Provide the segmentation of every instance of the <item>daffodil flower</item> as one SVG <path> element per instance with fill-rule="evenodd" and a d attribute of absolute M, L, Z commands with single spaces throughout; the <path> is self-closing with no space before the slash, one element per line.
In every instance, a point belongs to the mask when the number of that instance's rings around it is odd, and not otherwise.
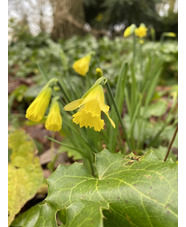
<path fill-rule="evenodd" d="M 61 116 L 59 104 L 57 100 L 59 99 L 59 97 L 55 97 L 54 99 L 53 97 L 52 103 L 50 108 L 49 113 L 46 120 L 45 125 L 46 129 L 53 131 L 60 131 L 60 130 L 62 127 L 62 116 Z"/>
<path fill-rule="evenodd" d="M 133 34 L 136 27 L 135 24 L 133 24 L 131 25 L 125 29 L 123 36 L 126 38 L 127 37 Z"/>
<path fill-rule="evenodd" d="M 135 30 L 135 35 L 141 38 L 145 37 L 147 34 L 148 27 L 147 29 L 146 26 L 143 24 L 142 24 L 137 28 Z"/>
<path fill-rule="evenodd" d="M 74 62 L 73 67 L 73 68 L 79 75 L 83 76 L 87 75 L 86 74 L 89 70 L 89 66 L 91 58 L 91 55 L 86 55 L 86 56 Z"/>
<path fill-rule="evenodd" d="M 176 37 L 176 33 L 170 32 L 165 32 L 161 35 L 169 37 L 174 37 L 172 38 Z"/>
<path fill-rule="evenodd" d="M 103 119 L 101 119 L 101 111 L 105 113 L 113 127 L 115 128 L 115 125 L 113 121 L 109 116 L 108 112 L 110 107 L 109 106 L 105 104 L 104 94 L 103 87 L 99 84 L 95 84 L 82 98 L 74 101 L 68 104 L 64 107 L 64 110 L 68 111 L 72 111 L 78 108 L 79 108 L 78 112 L 73 115 L 73 122 L 80 125 L 80 127 L 84 127 L 83 126 L 92 128 L 93 127 L 95 131 L 99 131 L 104 128 L 104 124 L 105 124 Z"/>
<path fill-rule="evenodd" d="M 46 86 L 48 87 L 44 87 L 39 94 L 31 104 L 27 110 L 26 113 L 26 118 L 34 122 L 40 122 L 43 118 L 50 101 L 51 97 L 52 91 L 51 87 Z"/>

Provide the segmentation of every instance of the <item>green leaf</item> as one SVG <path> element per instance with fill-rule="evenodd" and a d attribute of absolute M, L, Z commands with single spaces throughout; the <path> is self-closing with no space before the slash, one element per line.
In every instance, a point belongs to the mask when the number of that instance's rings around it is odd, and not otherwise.
<path fill-rule="evenodd" d="M 102 210 L 99 203 L 96 203 L 88 201 L 85 201 L 81 200 L 83 201 L 78 201 L 72 204 L 67 208 L 66 217 L 66 226 L 70 227 L 79 226 L 86 226 L 95 227 L 93 226 L 102 227 L 103 225 L 103 217 Z"/>
<path fill-rule="evenodd" d="M 141 107 L 142 114 L 144 112 L 144 114 L 143 117 L 148 118 L 152 116 L 160 117 L 161 116 L 166 112 L 167 108 L 167 102 L 164 100 L 160 99 L 160 100 L 148 106 L 150 107 L 146 108 L 146 112 L 145 113 L 144 110 L 144 106 L 142 109 Z"/>
<path fill-rule="evenodd" d="M 18 130 L 9 135 L 9 148 L 12 152 L 10 158 L 10 162 L 8 166 L 8 208 L 9 216 L 8 220 L 10 225 L 16 215 L 24 205 L 24 204 L 34 196 L 39 188 L 42 184 L 43 180 L 43 174 L 38 157 L 35 157 L 35 146 L 33 142 L 29 136 L 25 134 L 25 132 L 21 130 Z"/>
<path fill-rule="evenodd" d="M 70 166 L 60 165 L 48 180 L 49 186 L 49 191 L 45 203 L 53 210 L 58 211 L 62 211 L 63 221 L 65 226 L 80 226 L 85 227 L 90 225 L 95 227 L 100 226 L 138 226 L 142 227 L 151 226 L 177 226 L 177 163 L 161 161 L 152 151 L 141 157 L 132 154 L 126 157 L 120 153 L 114 154 L 104 150 L 96 155 L 96 161 L 95 165 L 98 173 L 98 178 L 92 177 L 87 171 L 83 164 L 75 163 Z M 33 216 L 27 211 L 27 219 Z M 16 226 L 23 226 L 18 221 Z M 36 225 L 23 225 L 31 227 Z M 47 224 L 39 226 L 47 227 Z"/>
<path fill-rule="evenodd" d="M 151 148 L 151 149 L 156 155 L 160 160 L 164 160 L 165 157 L 168 149 L 167 147 L 160 146 L 157 148 Z M 175 162 L 177 161 L 176 157 L 171 151 L 168 157 L 168 159 L 170 159 Z M 147 149 L 146 152 L 150 150 L 148 149 Z"/>
<path fill-rule="evenodd" d="M 11 227 L 16 226 L 30 226 L 39 227 L 46 226 L 57 227 L 56 218 L 55 219 L 56 214 L 55 210 L 54 210 L 46 203 L 43 202 L 33 207 L 23 214 L 20 215 L 11 225 Z"/>
<path fill-rule="evenodd" d="M 124 98 L 124 94 L 125 86 L 127 78 L 128 64 L 124 62 L 123 62 L 122 66 L 120 70 L 116 87 L 115 101 L 119 111 L 120 116 L 121 115 L 123 106 Z M 115 151 L 116 144 L 117 138 L 118 130 L 113 130 L 113 128 L 112 126 L 108 126 L 110 127 L 109 134 L 109 150 L 114 151 Z M 114 106 L 112 106 L 111 113 L 111 117 L 115 123 L 116 127 L 118 129 L 119 121 L 115 108 L 114 110 Z"/>

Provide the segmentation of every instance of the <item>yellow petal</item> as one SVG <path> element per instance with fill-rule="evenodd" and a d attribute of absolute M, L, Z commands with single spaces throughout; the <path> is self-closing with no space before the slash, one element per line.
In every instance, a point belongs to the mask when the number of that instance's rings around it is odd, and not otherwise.
<path fill-rule="evenodd" d="M 101 131 L 99 130 L 103 129 L 104 125 L 104 120 L 102 120 L 98 114 L 96 115 L 92 115 L 91 112 L 87 112 L 87 111 L 83 109 L 77 112 L 77 113 L 73 115 L 73 122 L 80 125 L 80 127 L 87 127 L 85 128 L 89 127 L 91 128 L 93 127 L 95 131 Z"/>
<path fill-rule="evenodd" d="M 101 109 L 107 116 L 110 122 L 115 129 L 115 124 L 111 118 L 110 117 L 108 113 L 110 107 L 107 105 L 103 104 L 102 106 L 101 104 Z"/>
<path fill-rule="evenodd" d="M 84 99 L 82 98 L 80 99 L 78 99 L 66 105 L 64 108 L 65 111 L 72 111 L 80 107 L 81 106 Z"/>
<path fill-rule="evenodd" d="M 40 122 L 43 118 L 50 101 L 51 96 L 52 92 L 52 89 L 50 87 L 46 87 L 46 88 L 42 90 L 36 98 L 31 104 L 27 110 L 26 113 L 26 118 L 27 118 L 32 121 L 36 122 Z"/>
<path fill-rule="evenodd" d="M 110 117 L 108 113 L 105 113 L 107 116 L 112 126 L 115 128 L 115 124 L 111 118 Z"/>

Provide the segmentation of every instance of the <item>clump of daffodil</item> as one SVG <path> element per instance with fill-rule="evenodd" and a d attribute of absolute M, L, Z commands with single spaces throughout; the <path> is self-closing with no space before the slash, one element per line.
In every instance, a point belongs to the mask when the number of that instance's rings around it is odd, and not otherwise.
<path fill-rule="evenodd" d="M 137 28 L 135 30 L 135 35 L 139 37 L 140 38 L 142 38 L 146 36 L 147 34 L 147 32 L 148 28 L 143 24 L 142 24 Z"/>
<path fill-rule="evenodd" d="M 89 67 L 91 58 L 91 54 L 89 54 L 84 57 L 74 62 L 73 67 L 73 68 L 79 75 L 84 76 L 85 76 L 88 71 L 89 71 Z"/>
<path fill-rule="evenodd" d="M 136 27 L 135 24 L 133 24 L 131 25 L 125 29 L 123 36 L 126 38 L 127 37 L 133 34 Z"/>
<path fill-rule="evenodd" d="M 83 97 L 68 104 L 64 107 L 64 110 L 68 111 L 72 111 L 78 108 L 79 108 L 78 112 L 73 115 L 73 122 L 80 125 L 80 127 L 88 127 L 92 128 L 93 127 L 95 131 L 99 131 L 103 129 L 105 124 L 103 119 L 101 119 L 101 111 L 102 111 L 106 114 L 112 125 L 115 129 L 115 124 L 109 116 L 108 112 L 110 107 L 109 106 L 105 104 L 104 93 L 103 88 L 99 83 L 95 83 Z M 104 77 L 100 78 L 101 79 Z"/>
<path fill-rule="evenodd" d="M 49 113 L 46 120 L 45 125 L 46 129 L 53 131 L 60 131 L 60 130 L 62 127 L 62 117 L 60 111 L 59 103 L 58 102 L 59 98 L 57 95 L 56 97 L 52 99 L 52 102 L 50 108 Z"/>
<path fill-rule="evenodd" d="M 43 118 L 49 104 L 51 98 L 52 92 L 52 88 L 49 86 L 51 86 L 57 82 L 57 79 L 52 79 L 45 85 L 38 95 L 31 104 L 28 108 L 26 112 L 26 118 L 34 122 L 40 122 Z"/>
<path fill-rule="evenodd" d="M 96 74 L 100 77 L 104 76 L 103 75 L 103 72 L 100 68 L 96 68 Z"/>

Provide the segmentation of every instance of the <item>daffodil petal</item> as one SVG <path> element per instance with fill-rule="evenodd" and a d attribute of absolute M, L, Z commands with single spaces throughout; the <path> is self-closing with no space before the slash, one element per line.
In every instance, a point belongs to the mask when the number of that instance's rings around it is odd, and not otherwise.
<path fill-rule="evenodd" d="M 109 114 L 105 112 L 105 113 L 107 116 L 112 126 L 115 128 L 115 124 L 111 118 L 110 118 Z"/>
<path fill-rule="evenodd" d="M 46 120 L 45 125 L 46 129 L 53 131 L 60 131 L 62 127 L 62 117 L 60 112 L 60 108 L 58 102 L 56 101 L 54 101 L 51 106 L 50 109 L 49 113 Z"/>
<path fill-rule="evenodd" d="M 104 120 L 101 119 L 99 114 L 95 115 L 94 114 L 93 116 L 91 112 L 87 112 L 87 111 L 83 109 L 77 112 L 77 113 L 73 115 L 73 122 L 80 125 L 81 129 L 83 127 L 88 127 L 92 128 L 93 127 L 95 131 L 101 131 L 99 130 L 103 129 L 104 125 Z"/>
<path fill-rule="evenodd" d="M 108 105 L 102 104 L 101 106 L 101 110 L 106 114 L 110 122 L 115 129 L 115 124 L 111 118 L 110 117 L 108 113 L 110 107 Z"/>
<path fill-rule="evenodd" d="M 80 99 L 78 99 L 66 105 L 64 108 L 65 111 L 72 111 L 80 107 L 81 106 L 84 99 L 82 98 Z"/>

